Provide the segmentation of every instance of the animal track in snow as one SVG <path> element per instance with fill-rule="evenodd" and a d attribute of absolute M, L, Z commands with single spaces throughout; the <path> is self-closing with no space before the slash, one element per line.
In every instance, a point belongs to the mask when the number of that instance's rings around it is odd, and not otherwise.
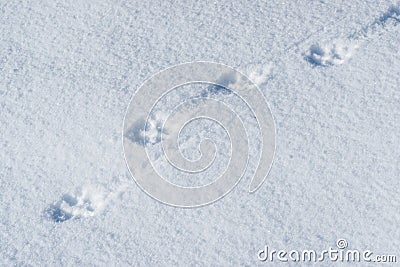
<path fill-rule="evenodd" d="M 101 209 L 104 204 L 104 200 L 100 194 L 86 188 L 87 189 L 80 189 L 76 192 L 72 194 L 68 193 L 63 195 L 60 200 L 51 205 L 49 209 L 46 212 L 50 219 L 56 222 L 63 222 L 73 218 L 87 217 L 95 215 L 95 213 Z"/>
<path fill-rule="evenodd" d="M 387 11 L 377 18 L 371 23 L 350 35 L 344 40 L 334 41 L 330 44 L 313 44 L 305 54 L 305 59 L 312 64 L 316 66 L 329 66 L 342 64 L 350 60 L 358 46 L 360 42 L 382 32 L 384 29 L 400 25 L 400 2 L 397 2 L 397 4 L 390 6 Z"/>
<path fill-rule="evenodd" d="M 86 186 L 78 189 L 73 193 L 67 193 L 62 196 L 61 199 L 50 205 L 50 207 L 45 210 L 45 216 L 49 219 L 55 222 L 63 222 L 71 219 L 75 219 L 94 216 L 101 212 L 104 208 L 111 200 L 115 199 L 118 195 L 126 190 L 128 183 L 124 182 L 119 184 L 114 184 L 115 188 L 107 191 L 105 189 L 93 186 Z"/>
<path fill-rule="evenodd" d="M 128 132 L 127 131 L 126 137 L 131 140 L 131 141 L 142 145 L 153 144 L 159 143 L 161 140 L 161 134 L 167 134 L 166 128 L 165 130 L 162 125 L 167 115 L 160 112 L 156 113 L 152 113 L 147 123 L 143 120 L 138 121 L 132 125 Z"/>
<path fill-rule="evenodd" d="M 268 80 L 269 79 L 272 68 L 272 64 L 269 64 L 265 65 L 250 65 L 246 68 L 245 73 L 249 78 L 252 82 L 254 82 L 257 86 L 261 86 L 265 84 Z"/>
<path fill-rule="evenodd" d="M 346 62 L 351 58 L 358 46 L 355 44 L 343 41 L 337 41 L 330 45 L 312 45 L 309 50 L 305 56 L 307 61 L 314 65 L 319 66 L 327 66 L 338 65 L 342 64 Z"/>
<path fill-rule="evenodd" d="M 390 6 L 386 12 L 385 12 L 378 18 L 368 25 L 364 26 L 361 30 L 357 31 L 349 36 L 349 39 L 358 39 L 367 38 L 380 32 L 384 29 L 389 27 L 392 26 L 398 26 L 400 23 L 400 0 L 397 4 Z"/>

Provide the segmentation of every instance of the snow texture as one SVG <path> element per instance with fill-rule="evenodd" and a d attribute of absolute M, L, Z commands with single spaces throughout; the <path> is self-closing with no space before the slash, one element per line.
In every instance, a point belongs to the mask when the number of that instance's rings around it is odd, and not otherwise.
<path fill-rule="evenodd" d="M 257 260 L 257 252 L 266 245 L 278 249 L 325 249 L 335 246 L 336 239 L 345 238 L 352 249 L 368 249 L 378 254 L 400 254 L 400 130 L 400 3 L 391 0 L 345 1 L 178 1 L 126 1 L 122 0 L 88 1 L 45 1 L 0 1 L 0 265 L 5 266 L 104 266 L 190 266 L 255 266 L 264 264 Z M 276 123 L 276 152 L 274 164 L 265 183 L 253 195 L 247 192 L 248 180 L 243 179 L 231 193 L 212 205 L 194 209 L 173 208 L 156 201 L 140 190 L 131 178 L 124 160 L 122 141 L 123 119 L 133 93 L 150 76 L 172 65 L 196 60 L 220 62 L 236 68 L 256 83 L 267 99 Z M 158 124 L 164 113 L 156 113 L 148 126 L 152 133 L 144 145 L 157 146 L 161 134 Z M 200 125 L 182 133 L 182 152 L 196 157 L 192 144 L 197 142 L 190 131 L 201 132 Z M 234 100 L 224 87 L 208 87 L 202 95 Z M 132 137 L 140 142 L 142 134 L 139 127 L 132 129 Z M 221 142 L 226 138 L 215 131 Z M 245 106 L 233 104 L 243 112 Z M 253 139 L 255 151 L 258 143 Z M 209 176 L 198 179 L 213 179 Z"/>

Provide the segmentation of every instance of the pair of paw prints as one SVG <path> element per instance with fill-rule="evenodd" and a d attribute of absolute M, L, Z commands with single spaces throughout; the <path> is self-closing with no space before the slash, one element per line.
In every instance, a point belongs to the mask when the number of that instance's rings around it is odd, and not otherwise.
<path fill-rule="evenodd" d="M 343 41 L 339 41 L 334 43 L 325 45 L 312 45 L 309 50 L 305 55 L 306 60 L 312 64 L 316 66 L 327 66 L 340 65 L 350 60 L 358 46 L 359 45 Z"/>
<path fill-rule="evenodd" d="M 87 189 L 80 189 L 73 194 L 64 194 L 61 199 L 51 205 L 45 212 L 46 217 L 55 222 L 63 222 L 75 218 L 87 217 L 94 216 L 96 212 L 100 210 L 104 204 L 101 194 L 99 194 Z"/>

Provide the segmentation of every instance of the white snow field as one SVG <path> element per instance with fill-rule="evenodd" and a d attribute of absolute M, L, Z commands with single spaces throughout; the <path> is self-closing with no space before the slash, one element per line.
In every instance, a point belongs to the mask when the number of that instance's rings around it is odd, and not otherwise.
<path fill-rule="evenodd" d="M 379 0 L 357 1 L 340 0 L 300 1 L 136 1 L 10 1 L 0 0 L 0 266 L 7 266 L 252 266 L 279 265 L 280 262 L 261 262 L 256 255 L 266 245 L 277 250 L 327 249 L 335 246 L 338 239 L 346 239 L 349 249 L 370 250 L 377 254 L 397 255 L 397 265 L 400 257 L 400 2 Z M 276 133 L 275 161 L 265 182 L 254 194 L 248 193 L 249 177 L 244 177 L 235 189 L 219 201 L 205 207 L 189 209 L 175 208 L 156 201 L 141 190 L 131 177 L 125 162 L 122 142 L 123 120 L 132 95 L 145 80 L 160 71 L 176 64 L 200 60 L 218 62 L 234 67 L 258 84 L 268 102 L 275 121 Z M 344 263 L 327 262 L 287 262 L 291 266 L 338 266 Z M 193 147 L 184 144 L 192 133 L 187 130 L 182 146 L 193 153 Z M 373 262 L 358 262 L 358 266 L 382 266 Z M 149 145 L 157 144 L 158 134 L 156 130 Z M 204 182 L 213 180 L 211 169 Z M 186 182 L 175 176 L 177 184 Z M 225 93 L 213 92 L 223 98 Z"/>

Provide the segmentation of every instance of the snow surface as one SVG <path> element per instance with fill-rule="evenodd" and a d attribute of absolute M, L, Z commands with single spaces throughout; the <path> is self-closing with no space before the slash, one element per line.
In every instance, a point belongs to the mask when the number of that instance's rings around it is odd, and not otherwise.
<path fill-rule="evenodd" d="M 376 253 L 400 255 L 400 129 L 400 3 L 393 1 L 320 1 L 208 1 L 172 3 L 168 1 L 0 1 L 0 265 L 98 265 L 179 266 L 196 265 L 217 266 L 258 265 L 257 252 L 265 245 L 278 249 L 324 249 L 335 244 L 337 238 L 346 238 L 351 249 L 370 249 Z M 124 159 L 121 139 L 123 118 L 131 97 L 146 78 L 172 65 L 197 60 L 206 60 L 227 64 L 248 75 L 263 91 L 274 116 L 277 130 L 275 161 L 266 182 L 253 194 L 247 193 L 248 179 L 243 179 L 233 191 L 221 200 L 209 206 L 193 209 L 174 208 L 155 201 L 139 189 L 129 175 Z M 158 143 L 156 130 L 152 143 Z"/>

